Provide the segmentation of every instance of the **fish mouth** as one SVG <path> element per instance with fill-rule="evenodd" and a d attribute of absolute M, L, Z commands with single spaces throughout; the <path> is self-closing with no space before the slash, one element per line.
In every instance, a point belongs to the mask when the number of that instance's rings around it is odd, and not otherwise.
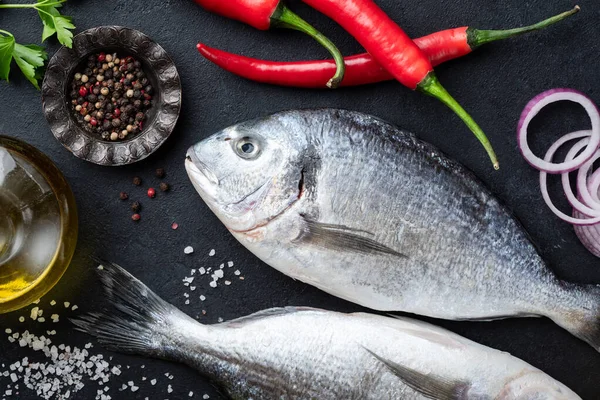
<path fill-rule="evenodd" d="M 194 184 L 194 185 L 198 184 L 201 188 L 206 189 L 207 186 L 218 186 L 220 182 L 216 175 L 198 158 L 192 148 L 187 152 L 185 164 L 186 169 L 190 178 Z"/>

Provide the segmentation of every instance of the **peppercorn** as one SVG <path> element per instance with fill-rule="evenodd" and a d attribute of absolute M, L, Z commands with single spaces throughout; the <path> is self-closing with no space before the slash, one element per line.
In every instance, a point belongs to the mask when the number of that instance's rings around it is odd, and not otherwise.
<path fill-rule="evenodd" d="M 97 58 L 98 62 L 103 62 L 105 61 L 106 57 L 105 53 L 100 53 Z"/>
<path fill-rule="evenodd" d="M 151 106 L 151 104 L 152 104 L 150 100 L 144 100 L 143 105 L 143 106 L 147 108 Z"/>
<path fill-rule="evenodd" d="M 139 213 L 141 210 L 141 206 L 140 202 L 136 201 L 134 202 L 133 202 L 131 206 L 131 210 L 135 213 Z"/>
<path fill-rule="evenodd" d="M 150 198 L 154 198 L 156 194 L 156 192 L 154 188 L 149 188 L 147 192 L 148 197 Z"/>
<path fill-rule="evenodd" d="M 142 184 L 142 180 L 141 178 L 136 176 L 136 177 L 133 178 L 133 184 L 136 186 L 140 186 Z"/>
<path fill-rule="evenodd" d="M 138 112 L 135 117 L 136 121 L 141 121 L 143 120 L 145 116 L 143 112 Z"/>
<path fill-rule="evenodd" d="M 94 87 L 92 91 L 94 95 L 98 96 L 101 92 L 100 88 L 96 87 Z"/>
<path fill-rule="evenodd" d="M 166 192 L 170 190 L 170 185 L 164 182 L 160 183 L 159 187 L 162 192 Z"/>
<path fill-rule="evenodd" d="M 162 168 L 157 168 L 155 172 L 155 176 L 160 179 L 164 178 L 166 174 L 164 169 Z"/>
<path fill-rule="evenodd" d="M 103 96 L 107 96 L 109 93 L 110 92 L 108 88 L 102 88 L 101 91 L 100 91 Z"/>
<path fill-rule="evenodd" d="M 149 85 L 144 88 L 145 94 L 151 95 L 153 90 L 152 86 L 149 86 Z"/>
<path fill-rule="evenodd" d="M 116 128 L 120 126 L 121 124 L 121 120 L 118 118 L 114 118 L 112 121 L 112 126 Z"/>
<path fill-rule="evenodd" d="M 129 197 L 127 193 L 125 192 L 121 192 L 120 195 L 120 199 L 123 200 L 123 201 L 128 199 Z"/>
<path fill-rule="evenodd" d="M 132 220 L 137 222 L 137 220 L 138 222 L 141 218 L 140 214 L 137 213 L 132 215 Z"/>
<path fill-rule="evenodd" d="M 134 67 L 138 69 L 141 68 L 141 63 L 139 61 L 135 61 L 134 63 Z"/>
<path fill-rule="evenodd" d="M 91 118 L 90 121 L 89 121 L 92 126 L 96 127 L 98 123 L 96 119 L 95 118 Z"/>
<path fill-rule="evenodd" d="M 127 89 L 126 95 L 128 98 L 132 98 L 134 95 L 134 91 L 133 89 L 129 89 L 128 91 Z"/>
<path fill-rule="evenodd" d="M 112 141 L 116 141 L 118 138 L 118 133 L 116 132 L 112 132 L 110 136 L 110 138 Z"/>
<path fill-rule="evenodd" d="M 85 115 L 84 119 L 87 123 L 88 122 L 91 120 L 91 115 L 87 114 L 88 115 Z"/>
<path fill-rule="evenodd" d="M 85 86 L 83 86 L 79 88 L 79 94 L 81 97 L 85 97 L 87 95 L 88 91 Z"/>
<path fill-rule="evenodd" d="M 121 109 L 117 108 L 116 108 L 113 113 L 115 118 L 119 118 L 121 114 Z"/>
<path fill-rule="evenodd" d="M 87 96 L 87 100 L 92 103 L 95 103 L 98 99 L 98 97 L 92 93 L 93 94 L 91 94 Z"/>

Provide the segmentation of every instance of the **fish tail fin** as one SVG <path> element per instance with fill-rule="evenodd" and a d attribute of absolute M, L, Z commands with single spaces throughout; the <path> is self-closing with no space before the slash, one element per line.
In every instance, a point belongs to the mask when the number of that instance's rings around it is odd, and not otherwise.
<path fill-rule="evenodd" d="M 562 284 L 567 287 L 568 298 L 562 302 L 562 306 L 553 311 L 550 317 L 553 321 L 577 337 L 591 345 L 595 350 L 600 352 L 600 285 L 582 285 L 567 283 Z M 568 308 L 564 308 L 566 303 Z"/>
<path fill-rule="evenodd" d="M 164 352 L 166 348 L 173 348 L 173 343 L 168 334 L 179 324 L 188 320 L 194 321 L 186 315 L 162 299 L 132 275 L 119 266 L 113 263 L 102 263 L 98 268 L 98 273 L 106 295 L 106 299 L 110 306 L 97 313 L 92 313 L 71 320 L 78 330 L 96 337 L 101 344 L 111 350 L 127 353 L 144 355 L 156 357 L 169 358 Z"/>

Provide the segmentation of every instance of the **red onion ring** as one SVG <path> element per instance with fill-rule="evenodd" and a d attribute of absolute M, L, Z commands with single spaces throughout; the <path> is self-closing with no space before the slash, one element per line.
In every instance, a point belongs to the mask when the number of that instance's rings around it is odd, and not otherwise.
<path fill-rule="evenodd" d="M 594 208 L 593 206 L 594 201 L 585 201 L 582 197 L 581 183 L 578 183 L 578 196 L 575 196 L 572 190 L 568 172 L 562 174 L 561 177 L 563 188 L 569 202 L 574 209 L 588 217 L 595 217 L 600 216 L 600 209 L 596 208 L 600 206 L 598 203 Z M 573 160 L 576 154 L 589 143 L 589 138 L 584 138 L 574 145 L 570 150 L 565 159 L 565 161 Z M 585 192 L 591 197 L 587 191 L 587 184 L 585 175 L 587 174 L 587 170 L 586 170 L 583 177 L 583 183 Z M 600 153 L 597 151 L 589 162 L 593 163 Z M 578 181 L 581 176 L 584 166 L 579 170 Z"/>
<path fill-rule="evenodd" d="M 547 172 L 541 170 L 540 175 L 540 185 L 543 198 L 548 207 L 561 219 L 566 222 L 576 225 L 585 226 L 595 225 L 600 223 L 600 216 L 594 216 L 594 218 L 586 218 L 583 214 L 573 217 L 566 214 L 559 210 L 553 203 L 550 197 L 547 186 Z M 569 141 L 580 138 L 590 137 L 590 131 L 578 131 L 566 135 L 561 138 L 552 145 L 547 152 L 543 161 L 550 164 L 554 155 L 559 148 Z M 584 146 L 587 139 L 577 143 L 574 147 L 580 146 L 580 148 L 569 153 L 573 157 Z M 565 183 L 564 175 L 567 183 L 565 190 L 568 186 L 570 192 L 570 183 L 568 180 L 568 172 L 563 172 L 563 186 Z M 586 206 L 573 196 L 569 200 L 575 200 L 570 204 L 578 203 L 584 207 Z M 564 164 L 571 162 L 567 159 Z M 590 209 L 593 214 L 597 211 Z M 590 148 L 588 142 L 586 150 Z M 579 212 L 576 207 L 575 211 Z M 595 155 L 593 151 L 592 156 Z"/>
<path fill-rule="evenodd" d="M 553 89 L 542 93 L 531 100 L 522 112 L 519 123 L 517 139 L 520 151 L 525 159 L 530 165 L 539 170 L 546 173 L 557 174 L 571 172 L 579 168 L 588 160 L 593 156 L 600 143 L 600 114 L 596 106 L 588 97 L 577 91 L 570 89 Z M 580 104 L 586 111 L 592 123 L 590 142 L 584 151 L 572 160 L 559 163 L 554 163 L 546 159 L 542 160 L 533 153 L 529 146 L 527 141 L 528 127 L 533 118 L 545 107 L 550 104 L 559 101 L 570 101 Z"/>

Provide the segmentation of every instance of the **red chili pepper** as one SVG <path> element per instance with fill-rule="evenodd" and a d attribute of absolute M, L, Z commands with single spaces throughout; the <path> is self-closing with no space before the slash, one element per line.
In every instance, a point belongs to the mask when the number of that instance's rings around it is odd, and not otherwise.
<path fill-rule="evenodd" d="M 336 66 L 334 60 L 325 60 L 286 62 L 278 62 L 268 61 L 246 57 L 209 47 L 203 44 L 198 44 L 197 48 L 202 55 L 220 67 L 239 76 L 255 81 L 283 86 L 310 88 L 323 88 L 330 76 L 335 72 Z M 571 10 L 527 27 L 508 30 L 480 30 L 468 27 L 456 28 L 438 32 L 413 40 L 417 45 L 428 57 L 434 67 L 447 61 L 467 55 L 477 48 L 486 43 L 509 38 L 529 32 L 541 29 L 560 21 L 578 12 L 581 9 L 577 6 Z M 364 53 L 345 58 L 346 72 L 340 86 L 355 86 L 379 82 L 394 79 L 392 75 L 378 64 L 369 53 Z"/>
<path fill-rule="evenodd" d="M 400 82 L 411 89 L 417 89 L 440 100 L 457 114 L 475 135 L 487 152 L 495 169 L 500 169 L 497 157 L 486 135 L 472 118 L 441 84 L 434 73 L 432 64 L 427 57 L 398 25 L 382 10 L 371 0 L 302 0 L 307 4 L 336 21 L 349 33 L 372 55 L 374 59 Z"/>
<path fill-rule="evenodd" d="M 330 52 L 336 63 L 336 72 L 326 85 L 331 88 L 336 88 L 343 79 L 345 68 L 343 57 L 338 48 L 327 38 L 299 16 L 293 12 L 279 0 L 194 0 L 208 11 L 243 22 L 261 30 L 267 30 L 273 27 L 297 30 L 305 33 L 312 37 Z"/>

